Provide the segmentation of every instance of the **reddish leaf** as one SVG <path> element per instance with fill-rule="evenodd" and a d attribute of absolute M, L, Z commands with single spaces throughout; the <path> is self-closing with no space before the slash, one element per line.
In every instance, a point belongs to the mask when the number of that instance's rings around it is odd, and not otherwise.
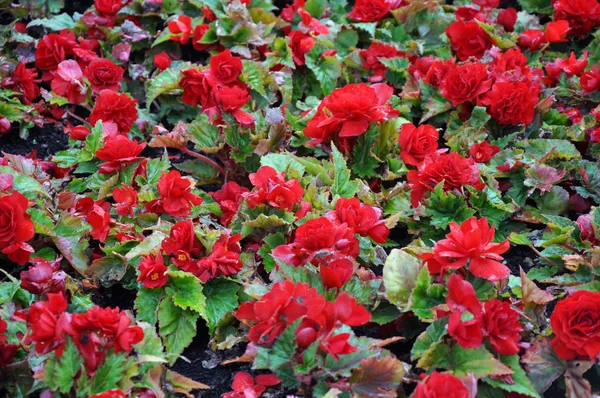
<path fill-rule="evenodd" d="M 550 343 L 550 337 L 545 337 L 540 341 L 536 341 L 526 352 L 523 356 L 521 361 L 526 367 L 528 376 L 537 391 L 541 394 L 548 389 L 553 382 L 565 372 L 566 366 L 566 362 L 557 356 Z"/>
<path fill-rule="evenodd" d="M 354 369 L 350 381 L 352 390 L 358 397 L 396 397 L 396 389 L 402 378 L 405 372 L 402 362 L 391 357 L 387 357 L 380 359 L 375 356 L 362 360 L 360 368 Z"/>
<path fill-rule="evenodd" d="M 528 278 L 522 268 L 520 270 L 521 278 L 522 300 L 524 304 L 534 303 L 540 305 L 544 305 L 554 300 L 555 298 L 552 294 L 539 288 L 532 280 Z"/>
<path fill-rule="evenodd" d="M 566 393 L 566 398 L 592 398 L 591 387 L 590 383 L 582 375 L 589 370 L 593 366 L 594 362 L 592 361 L 568 361 L 565 375 Z"/>

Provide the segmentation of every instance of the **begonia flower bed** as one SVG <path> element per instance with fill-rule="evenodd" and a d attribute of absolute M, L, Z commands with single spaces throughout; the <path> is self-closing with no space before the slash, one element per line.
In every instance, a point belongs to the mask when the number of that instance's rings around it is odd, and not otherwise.
<path fill-rule="evenodd" d="M 144 398 L 186 396 L 241 398 L 276 397 L 342 397 L 487 398 L 546 397 L 593 398 L 600 390 L 600 9 L 598 0 L 201 0 L 20 0 L 0 2 L 0 395 L 9 397 Z"/>

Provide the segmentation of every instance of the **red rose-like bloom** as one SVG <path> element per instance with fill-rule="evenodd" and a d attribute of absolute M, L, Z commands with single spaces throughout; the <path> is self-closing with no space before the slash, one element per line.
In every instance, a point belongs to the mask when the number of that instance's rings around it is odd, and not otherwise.
<path fill-rule="evenodd" d="M 59 64 L 51 84 L 52 90 L 59 95 L 67 98 L 70 103 L 75 104 L 81 104 L 86 98 L 87 87 L 83 80 L 83 73 L 77 62 L 73 60 L 65 60 Z"/>
<path fill-rule="evenodd" d="M 381 213 L 381 209 L 366 204 L 362 204 L 359 199 L 355 198 L 348 199 L 346 198 L 341 198 L 336 202 L 335 211 L 335 215 L 341 223 L 345 223 L 357 233 L 363 236 L 368 236 L 376 242 L 381 244 L 385 243 L 389 234 L 389 230 L 385 225 L 384 221 L 380 219 Z"/>
<path fill-rule="evenodd" d="M 460 226 L 456 223 L 450 223 L 450 233 L 446 235 L 446 238 L 435 243 L 433 256 L 429 254 L 421 255 L 432 273 L 444 272 L 449 269 L 460 269 L 469 263 L 469 270 L 474 275 L 495 282 L 505 278 L 509 275 L 510 271 L 507 267 L 499 262 L 503 260 L 501 254 L 507 251 L 510 246 L 508 240 L 498 243 L 492 243 L 495 233 L 494 227 L 489 225 L 486 218 L 479 219 L 471 218 L 463 222 Z"/>
<path fill-rule="evenodd" d="M 239 242 L 241 239 L 241 234 L 236 234 L 232 236 L 225 234 L 220 236 L 213 246 L 209 256 L 201 259 L 198 263 L 199 271 L 195 274 L 204 283 L 216 277 L 223 276 L 229 276 L 237 274 L 243 266 L 240 256 L 241 249 Z"/>
<path fill-rule="evenodd" d="M 417 385 L 413 398 L 468 398 L 470 395 L 469 391 L 459 379 L 448 373 L 443 373 L 433 372 L 424 382 Z"/>
<path fill-rule="evenodd" d="M 440 84 L 440 88 L 442 95 L 456 106 L 466 102 L 473 102 L 480 96 L 488 91 L 492 85 L 492 79 L 485 65 L 477 63 L 475 64 L 467 64 L 457 67 L 446 74 Z"/>
<path fill-rule="evenodd" d="M 124 217 L 128 216 L 133 218 L 134 214 L 134 210 L 138 204 L 138 195 L 136 190 L 131 186 L 124 185 L 121 187 L 115 187 L 113 191 L 113 198 L 117 203 L 116 208 L 117 214 L 118 214 Z"/>
<path fill-rule="evenodd" d="M 85 77 L 90 81 L 93 93 L 99 93 L 103 90 L 117 91 L 120 89 L 124 71 L 122 68 L 110 60 L 105 58 L 98 58 L 91 61 L 88 65 L 85 71 Z"/>
<path fill-rule="evenodd" d="M 493 85 L 491 90 L 481 99 L 481 103 L 486 106 L 490 115 L 501 124 L 507 125 L 528 124 L 532 122 L 535 111 L 535 107 L 539 101 L 539 86 L 530 82 L 526 83 L 522 81 L 505 82 L 499 81 Z"/>
<path fill-rule="evenodd" d="M 600 89 L 600 71 L 595 64 L 591 69 L 583 73 L 580 78 L 580 84 L 583 90 L 583 94 L 590 94 Z"/>
<path fill-rule="evenodd" d="M 108 138 L 104 144 L 104 146 L 96 151 L 96 157 L 106 162 L 101 164 L 99 169 L 101 174 L 106 174 L 121 170 L 124 167 L 140 159 L 137 155 L 139 155 L 145 147 L 146 143 L 138 143 L 137 141 L 131 140 L 126 136 L 122 135 L 117 135 Z"/>
<path fill-rule="evenodd" d="M 363 22 L 374 22 L 378 21 L 387 15 L 390 10 L 390 2 L 383 0 L 356 0 L 356 1 L 351 11 L 348 15 L 348 17 L 356 21 Z"/>
<path fill-rule="evenodd" d="M 344 324 L 350 326 L 360 326 L 365 324 L 371 320 L 371 315 L 365 307 L 356 303 L 356 299 L 351 296 L 346 292 L 342 292 L 337 298 L 333 306 L 333 308 L 335 319 L 340 321 Z"/>
<path fill-rule="evenodd" d="M 502 9 L 498 14 L 497 19 L 497 23 L 503 27 L 506 32 L 512 32 L 517 19 L 517 10 L 512 7 L 508 7 L 510 8 Z"/>
<path fill-rule="evenodd" d="M 4 78 L 2 81 L 2 87 L 5 87 L 15 91 L 21 92 L 24 96 L 24 103 L 29 104 L 38 96 L 40 92 L 37 78 L 38 74 L 35 68 L 26 68 L 25 63 L 19 63 L 15 69 L 11 77 Z"/>
<path fill-rule="evenodd" d="M 327 254 L 341 254 L 352 257 L 356 257 L 360 252 L 359 242 L 354 235 L 354 231 L 345 224 L 337 225 L 325 216 L 307 221 L 296 230 L 294 242 L 291 244 L 278 246 L 272 252 L 273 256 L 289 264 L 296 266 L 302 265 L 312 260 L 317 253 L 324 256 Z"/>
<path fill-rule="evenodd" d="M 88 128 L 82 125 L 73 128 L 69 133 L 70 138 L 74 140 L 83 141 L 85 141 L 88 135 L 91 134 L 91 130 Z"/>
<path fill-rule="evenodd" d="M 253 116 L 248 113 L 241 110 L 240 108 L 244 106 L 251 98 L 247 87 L 243 83 L 230 86 L 218 86 L 213 94 L 216 102 L 224 111 L 230 112 L 241 125 L 251 125 L 255 120 Z"/>
<path fill-rule="evenodd" d="M 166 273 L 168 269 L 164 264 L 164 260 L 161 254 L 155 255 L 150 254 L 143 257 L 139 264 L 140 274 L 139 278 L 137 280 L 143 284 L 147 288 L 158 288 L 163 286 L 167 283 L 168 277 Z"/>
<path fill-rule="evenodd" d="M 38 258 L 36 258 L 31 261 L 34 265 L 27 270 L 20 273 L 21 287 L 33 294 L 54 293 L 65 292 L 65 283 L 67 276 L 63 271 L 59 271 L 60 265 L 60 258 L 55 261 L 51 262 Z"/>
<path fill-rule="evenodd" d="M 551 43 L 563 42 L 567 41 L 566 37 L 569 30 L 569 25 L 568 21 L 564 20 L 559 20 L 554 22 L 550 22 L 546 25 L 545 36 L 546 40 Z"/>
<path fill-rule="evenodd" d="M 573 36 L 584 36 L 588 34 L 593 27 L 600 25 L 600 3 L 596 0 L 557 0 L 552 3 L 554 10 L 554 20 L 568 20 L 570 28 L 569 34 Z"/>
<path fill-rule="evenodd" d="M 472 159 L 466 159 L 455 153 L 432 156 L 419 165 L 418 171 L 412 170 L 407 174 L 408 183 L 411 190 L 411 202 L 414 207 L 418 206 L 427 191 L 433 191 L 440 182 L 444 182 L 443 191 L 462 190 L 463 185 L 470 185 L 478 189 L 483 188 L 479 175 L 479 169 Z"/>
<path fill-rule="evenodd" d="M 517 44 L 521 47 L 527 49 L 531 51 L 536 51 L 540 49 L 547 43 L 545 37 L 544 32 L 537 30 L 527 30 L 519 35 Z"/>
<path fill-rule="evenodd" d="M 290 325 L 302 316 L 310 318 L 324 327 L 327 321 L 323 313 L 326 305 L 326 299 L 319 294 L 315 288 L 310 288 L 309 284 L 286 282 L 274 284 L 269 292 L 264 295 L 260 300 L 242 303 L 235 315 L 238 319 L 258 322 L 249 330 L 248 337 L 252 342 L 268 346 Z"/>
<path fill-rule="evenodd" d="M 520 334 L 522 328 L 519 322 L 519 315 L 516 311 L 512 309 L 509 302 L 503 302 L 497 299 L 493 299 L 488 301 L 484 304 L 485 312 L 483 319 L 483 326 L 492 346 L 497 353 L 501 355 L 513 355 L 518 353 L 519 349 L 517 345 L 520 339 Z"/>
<path fill-rule="evenodd" d="M 94 0 L 94 5 L 98 13 L 107 15 L 114 16 L 118 13 L 122 6 L 122 0 Z"/>
<path fill-rule="evenodd" d="M 432 63 L 425 76 L 423 79 L 424 82 L 432 86 L 437 87 L 439 86 L 441 82 L 448 73 L 454 69 L 455 62 L 454 59 L 445 60 L 435 59 Z"/>
<path fill-rule="evenodd" d="M 462 347 L 467 349 L 480 347 L 482 343 L 483 337 L 480 320 L 476 318 L 464 321 L 461 320 L 461 312 L 454 312 L 449 316 L 448 329 L 449 335 Z"/>
<path fill-rule="evenodd" d="M 292 51 L 292 55 L 294 63 L 299 66 L 305 65 L 305 56 L 313 47 L 315 43 L 315 39 L 301 31 L 293 31 L 288 34 L 290 39 L 289 46 Z"/>
<path fill-rule="evenodd" d="M 193 223 L 190 221 L 179 221 L 171 229 L 169 237 L 163 240 L 162 245 L 162 249 L 171 257 L 174 264 L 185 271 L 189 271 L 193 272 L 197 270 L 196 261 L 192 257 L 198 256 L 203 248 L 203 246 L 195 235 Z"/>
<path fill-rule="evenodd" d="M 552 345 L 559 356 L 566 360 L 572 360 L 578 358 L 588 360 L 595 360 L 600 352 L 600 293 L 581 290 L 579 290 L 557 304 L 550 318 L 550 323 L 552 327 L 555 337 L 552 341 Z"/>
<path fill-rule="evenodd" d="M 366 50 L 362 50 L 360 54 L 364 59 L 364 65 L 365 69 L 372 70 L 375 74 L 369 78 L 369 81 L 374 82 L 380 82 L 385 78 L 385 74 L 387 67 L 380 62 L 379 59 L 385 59 L 396 58 L 404 55 L 402 52 L 397 50 L 394 46 L 380 43 L 372 43 Z"/>
<path fill-rule="evenodd" d="M 220 219 L 221 224 L 227 227 L 229 226 L 233 217 L 237 212 L 239 205 L 243 198 L 243 194 L 250 191 L 246 187 L 242 187 L 242 186 L 233 181 L 226 182 L 219 191 L 209 193 L 218 204 L 223 213 Z"/>
<path fill-rule="evenodd" d="M 504 53 L 497 53 L 493 62 L 489 65 L 489 69 L 492 74 L 497 76 L 509 71 L 519 71 L 525 75 L 529 75 L 531 71 L 527 66 L 527 57 L 523 54 L 519 48 L 515 47 L 508 50 Z"/>
<path fill-rule="evenodd" d="M 53 33 L 45 36 L 38 42 L 37 48 L 35 56 L 36 62 L 36 66 L 42 70 L 53 71 L 58 67 L 59 63 L 65 60 L 69 56 L 74 56 L 73 48 L 77 45 L 74 34 L 66 29 L 57 34 Z"/>
<path fill-rule="evenodd" d="M 256 377 L 256 385 L 254 378 L 249 373 L 240 371 L 235 374 L 231 387 L 233 391 L 227 393 L 221 396 L 224 398 L 235 398 L 258 397 L 265 391 L 266 387 L 278 385 L 281 382 L 274 374 L 261 374 Z"/>
<path fill-rule="evenodd" d="M 470 57 L 481 58 L 486 50 L 490 49 L 495 42 L 477 22 L 473 21 L 465 22 L 461 20 L 453 23 L 445 30 L 450 42 L 452 49 L 461 61 L 465 61 Z"/>
<path fill-rule="evenodd" d="M 487 141 L 481 143 L 475 144 L 469 149 L 469 154 L 474 161 L 478 163 L 485 163 L 489 161 L 495 154 L 499 152 L 499 146 L 489 144 Z"/>
<path fill-rule="evenodd" d="M 335 260 L 326 265 L 322 264 L 319 268 L 321 278 L 324 286 L 328 288 L 332 288 L 341 289 L 343 285 L 349 281 L 354 273 L 353 269 L 354 267 L 352 262 L 348 259 L 341 259 Z"/>
<path fill-rule="evenodd" d="M 578 217 L 577 221 L 576 221 L 580 229 L 580 235 L 582 240 L 586 240 L 595 245 L 597 245 L 600 241 L 596 237 L 593 225 L 594 216 L 591 214 L 583 214 Z"/>
<path fill-rule="evenodd" d="M 113 122 L 118 126 L 120 133 L 125 133 L 130 131 L 134 122 L 137 120 L 138 113 L 136 107 L 137 101 L 125 94 L 119 94 L 109 90 L 103 90 L 96 99 L 95 106 L 89 118 L 90 124 L 95 125 L 98 120 L 105 122 Z"/>
<path fill-rule="evenodd" d="M 399 137 L 399 143 L 401 151 L 401 157 L 406 164 L 416 166 L 422 162 L 427 157 L 431 155 L 437 150 L 439 135 L 434 126 L 426 124 L 416 127 L 411 123 L 406 123 L 402 125 Z"/>
<path fill-rule="evenodd" d="M 110 214 L 101 207 L 97 205 L 94 205 L 91 211 L 88 212 L 86 216 L 86 222 L 92 226 L 92 230 L 90 233 L 93 238 L 99 240 L 100 242 L 104 242 L 108 235 L 110 228 Z"/>
<path fill-rule="evenodd" d="M 158 69 L 163 70 L 167 69 L 171 65 L 172 61 L 171 57 L 165 52 L 161 52 L 161 53 L 156 54 L 153 59 L 154 64 Z"/>
<path fill-rule="evenodd" d="M 28 332 L 26 336 L 27 343 L 35 343 L 35 351 L 40 354 L 45 354 L 55 349 L 64 347 L 65 341 L 65 328 L 68 323 L 70 318 L 69 314 L 64 314 L 67 307 L 67 302 L 62 293 L 49 293 L 47 296 L 47 301 L 40 301 L 31 305 L 26 319 L 28 327 Z"/>
<path fill-rule="evenodd" d="M 232 55 L 229 49 L 211 57 L 210 62 L 210 69 L 214 77 L 220 82 L 224 84 L 232 83 L 236 81 L 243 70 L 243 65 L 241 59 Z"/>
<path fill-rule="evenodd" d="M 162 175 L 158 183 L 158 189 L 161 196 L 161 200 L 163 208 L 169 215 L 176 217 L 187 217 L 190 213 L 191 209 L 191 205 L 198 206 L 203 202 L 202 198 L 192 193 L 191 192 L 191 184 L 190 179 L 182 178 L 180 172 L 175 170 L 172 170 L 167 173 Z"/>
<path fill-rule="evenodd" d="M 183 71 L 183 77 L 179 84 L 183 91 L 182 101 L 186 104 L 193 106 L 200 104 L 205 112 L 208 108 L 216 107 L 212 94 L 216 82 L 209 69 L 207 70 L 199 71 L 195 69 L 188 69 Z"/>
<path fill-rule="evenodd" d="M 339 333 L 339 334 L 322 339 L 320 343 L 320 349 L 325 352 L 332 356 L 336 361 L 339 360 L 339 355 L 346 355 L 357 351 L 356 347 L 352 346 L 347 340 L 351 337 L 350 333 Z"/>
<path fill-rule="evenodd" d="M 313 130 L 325 129 L 330 131 L 339 129 L 339 137 L 353 137 L 361 135 L 367 130 L 369 123 L 383 120 L 387 115 L 387 109 L 385 105 L 393 93 L 393 89 L 385 84 L 375 84 L 369 87 L 365 84 L 350 84 L 335 90 L 322 101 L 315 117 L 308 123 L 304 132 L 308 137 L 313 137 Z M 320 117 L 323 113 L 326 117 Z"/>
<path fill-rule="evenodd" d="M 184 46 L 189 40 L 191 35 L 192 27 L 192 21 L 190 17 L 185 15 L 179 15 L 178 19 L 170 21 L 168 24 L 168 30 L 172 33 L 171 40 L 179 43 Z"/>
<path fill-rule="evenodd" d="M 206 44 L 200 43 L 200 42 L 206 33 L 206 32 L 210 30 L 210 26 L 208 24 L 204 23 L 204 24 L 197 25 L 194 31 L 194 33 L 192 41 L 193 46 L 195 50 L 200 51 L 204 50 L 211 46 L 211 44 Z"/>
<path fill-rule="evenodd" d="M 285 173 L 279 173 L 270 166 L 263 166 L 256 171 L 258 172 L 249 175 L 250 181 L 258 190 L 247 195 L 249 208 L 253 208 L 264 203 L 268 203 L 272 207 L 291 211 L 294 205 L 302 200 L 304 194 L 304 190 L 297 179 L 285 180 Z"/>
<path fill-rule="evenodd" d="M 24 243 L 34 237 L 34 226 L 29 216 L 26 212 L 28 208 L 28 200 L 19 191 L 14 191 L 9 195 L 0 197 L 0 248 L 4 254 L 7 254 L 10 259 L 22 265 L 30 259 L 30 253 L 34 251 L 28 244 Z"/>

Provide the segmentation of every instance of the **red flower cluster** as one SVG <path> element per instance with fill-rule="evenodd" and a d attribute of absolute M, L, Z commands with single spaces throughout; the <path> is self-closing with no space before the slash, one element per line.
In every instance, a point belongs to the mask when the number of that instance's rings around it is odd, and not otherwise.
<path fill-rule="evenodd" d="M 339 295 L 335 302 L 327 302 L 323 296 L 317 293 L 316 288 L 309 288 L 309 284 L 286 282 L 274 284 L 271 290 L 263 296 L 260 300 L 242 303 L 236 313 L 236 317 L 241 320 L 249 321 L 254 324 L 250 329 L 248 336 L 251 341 L 261 345 L 270 346 L 284 330 L 298 319 L 303 318 L 296 332 L 298 346 L 302 350 L 308 347 L 321 338 L 319 346 L 322 351 L 331 355 L 337 360 L 339 355 L 347 354 L 357 350 L 348 343 L 349 333 L 333 334 L 337 325 L 359 326 L 368 322 L 372 315 L 353 298 L 345 292 Z"/>
<path fill-rule="evenodd" d="M 381 244 L 385 243 L 389 234 L 389 229 L 385 224 L 383 220 L 380 220 L 381 214 L 381 209 L 366 204 L 362 204 L 359 199 L 354 198 L 350 199 L 345 198 L 341 198 L 336 202 L 335 211 L 331 213 L 331 217 L 335 217 L 339 224 L 344 223 L 356 233 L 362 236 L 368 236 L 374 241 Z"/>
<path fill-rule="evenodd" d="M 6 322 L 0 318 L 0 369 L 13 362 L 15 354 L 19 348 L 19 344 L 8 343 L 5 333 L 6 333 L 8 326 Z"/>
<path fill-rule="evenodd" d="M 40 258 L 35 258 L 31 260 L 32 265 L 27 271 L 23 271 L 20 273 L 21 287 L 31 293 L 39 295 L 50 293 L 54 293 L 65 292 L 65 288 L 67 276 L 65 272 L 59 270 L 61 257 L 59 257 L 54 261 L 50 262 Z"/>
<path fill-rule="evenodd" d="M 27 198 L 17 191 L 13 191 L 10 195 L 5 195 L 0 197 L 0 250 L 9 257 L 10 260 L 22 265 L 26 263 L 30 258 L 30 254 L 35 250 L 26 242 L 34 237 L 34 226 L 27 211 L 29 204 Z"/>
<path fill-rule="evenodd" d="M 131 186 L 124 185 L 121 187 L 115 187 L 113 191 L 113 198 L 117 203 L 115 207 L 117 214 L 124 217 L 134 217 L 134 210 L 138 204 L 138 194 L 136 190 Z"/>
<path fill-rule="evenodd" d="M 469 153 L 470 157 L 477 163 L 485 163 L 489 161 L 493 156 L 499 152 L 499 146 L 489 144 L 487 141 L 481 143 L 475 144 L 470 148 Z"/>
<path fill-rule="evenodd" d="M 456 223 L 450 223 L 450 233 L 446 235 L 446 239 L 440 240 L 435 244 L 433 253 L 427 253 L 420 256 L 426 263 L 431 274 L 443 274 L 450 269 L 456 270 L 462 268 L 468 264 L 470 272 L 475 276 L 496 282 L 507 277 L 510 273 L 509 268 L 499 262 L 504 258 L 500 255 L 507 251 L 510 245 L 507 239 L 500 243 L 492 243 L 495 233 L 494 227 L 489 225 L 486 218 L 479 219 L 471 218 L 463 222 L 460 226 Z"/>
<path fill-rule="evenodd" d="M 281 381 L 274 374 L 263 374 L 256 376 L 256 380 L 250 373 L 240 371 L 235 374 L 231 387 L 233 391 L 224 394 L 221 398 L 256 398 L 260 397 L 267 387 L 278 385 Z"/>
<path fill-rule="evenodd" d="M 180 171 L 172 170 L 167 173 L 163 173 L 158 183 L 158 188 L 160 195 L 157 204 L 168 214 L 174 217 L 186 217 L 190 214 L 192 205 L 197 206 L 203 202 L 202 198 L 192 193 L 191 188 L 192 183 L 187 179 L 181 176 Z"/>
<path fill-rule="evenodd" d="M 189 16 L 185 15 L 179 15 L 177 19 L 173 20 L 168 23 L 168 28 L 171 34 L 170 40 L 182 44 L 180 45 L 185 45 L 189 40 L 191 36 L 192 28 L 192 20 Z"/>
<path fill-rule="evenodd" d="M 84 74 L 91 84 L 92 91 L 95 95 L 105 90 L 117 92 L 121 87 L 121 82 L 123 78 L 124 69 L 117 65 L 112 61 L 105 58 L 96 58 L 90 62 L 85 70 Z"/>
<path fill-rule="evenodd" d="M 243 199 L 245 193 L 249 192 L 248 188 L 240 186 L 240 185 L 233 181 L 226 182 L 219 191 L 209 193 L 218 204 L 223 213 L 220 218 L 220 222 L 226 227 L 229 226 L 233 217 L 237 212 L 240 203 Z"/>
<path fill-rule="evenodd" d="M 564 20 L 568 21 L 570 28 L 569 35 L 576 36 L 585 36 L 595 27 L 600 25 L 600 4 L 595 0 L 557 0 L 552 3 L 554 10 L 554 21 Z"/>
<path fill-rule="evenodd" d="M 83 358 L 88 374 L 93 375 L 111 348 L 117 353 L 122 352 L 131 352 L 133 344 L 139 343 L 143 338 L 144 334 L 142 329 L 137 326 L 131 326 L 131 319 L 117 308 L 113 309 L 95 306 L 82 313 L 71 314 L 66 312 L 67 302 L 61 293 L 48 293 L 48 301 L 35 302 L 28 311 L 17 315 L 27 322 L 28 329 L 25 340 L 26 344 L 35 344 L 35 351 L 43 355 L 56 350 L 57 356 L 61 356 L 68 337 L 72 339 Z"/>
<path fill-rule="evenodd" d="M 303 134 L 311 138 L 310 145 L 316 145 L 331 140 L 337 132 L 340 138 L 356 137 L 365 133 L 370 123 L 383 121 L 391 112 L 386 104 L 393 93 L 393 89 L 389 86 L 384 84 L 375 84 L 371 86 L 363 84 L 350 84 L 340 88 L 336 89 L 321 102 L 313 119 L 308 122 Z"/>
<path fill-rule="evenodd" d="M 164 264 L 164 259 L 162 254 L 154 255 L 150 254 L 143 257 L 139 264 L 140 274 L 137 281 L 141 282 L 147 288 L 158 288 L 163 286 L 167 283 L 168 277 L 166 273 L 168 269 Z"/>
<path fill-rule="evenodd" d="M 408 184 L 411 189 L 411 202 L 414 207 L 418 206 L 428 191 L 433 191 L 438 184 L 443 181 L 444 183 L 443 187 L 444 191 L 461 191 L 465 185 L 469 185 L 481 190 L 485 186 L 481 183 L 479 175 L 479 169 L 472 159 L 466 159 L 455 153 L 449 154 L 438 154 L 428 157 L 418 166 L 418 170 L 410 170 L 407 176 Z"/>
<path fill-rule="evenodd" d="M 251 209 L 263 204 L 267 204 L 275 208 L 291 211 L 294 205 L 300 203 L 304 194 L 304 190 L 297 179 L 285 180 L 285 172 L 279 173 L 270 166 L 261 166 L 256 173 L 249 174 L 249 181 L 258 189 L 246 194 L 247 202 Z"/>
<path fill-rule="evenodd" d="M 469 391 L 461 381 L 450 373 L 443 373 L 433 372 L 424 382 L 417 385 L 413 398 L 467 398 L 471 396 Z"/>
<path fill-rule="evenodd" d="M 30 105 L 34 99 L 40 94 L 38 75 L 38 73 L 35 68 L 27 68 L 25 63 L 19 63 L 10 77 L 7 77 L 2 80 L 2 86 L 11 90 L 21 92 L 23 95 L 23 102 Z"/>
<path fill-rule="evenodd" d="M 438 147 L 438 143 L 439 135 L 437 130 L 434 126 L 426 124 L 421 125 L 417 128 L 413 123 L 406 123 L 402 125 L 399 137 L 399 143 L 401 151 L 401 156 L 404 162 L 408 165 L 417 166 L 424 161 L 426 157 L 431 156 L 435 153 Z"/>
<path fill-rule="evenodd" d="M 170 255 L 173 263 L 178 267 L 187 272 L 193 272 L 197 267 L 194 257 L 198 257 L 203 249 L 203 246 L 195 235 L 193 223 L 189 221 L 181 221 L 175 224 L 171 229 L 169 237 L 163 240 L 162 247 L 166 254 Z"/>
<path fill-rule="evenodd" d="M 448 289 L 447 304 L 450 309 L 450 315 L 448 327 L 449 334 L 464 348 L 475 348 L 481 346 L 484 337 L 488 338 L 490 343 L 496 352 L 501 355 L 515 355 L 519 350 L 517 344 L 520 340 L 521 327 L 518 313 L 512 309 L 509 302 L 496 299 L 489 300 L 482 305 L 479 301 L 472 285 L 457 274 L 452 274 L 448 281 Z M 463 320 L 463 315 L 468 312 L 470 316 L 468 320 Z"/>
<path fill-rule="evenodd" d="M 348 16 L 350 18 L 356 21 L 363 22 L 375 22 L 381 19 L 387 15 L 391 8 L 391 2 L 386 0 L 357 0 Z"/>
<path fill-rule="evenodd" d="M 321 217 L 308 221 L 296 229 L 293 243 L 276 247 L 272 252 L 274 257 L 286 263 L 296 266 L 300 266 L 312 261 L 316 256 L 323 257 L 331 256 L 336 257 L 356 257 L 360 251 L 359 242 L 354 235 L 354 230 L 345 223 L 339 223 L 335 218 Z"/>
<path fill-rule="evenodd" d="M 95 107 L 89 117 L 89 121 L 93 126 L 98 121 L 115 123 L 118 127 L 119 132 L 126 133 L 130 131 L 134 123 L 137 119 L 138 114 L 136 106 L 137 101 L 133 99 L 127 94 L 119 94 L 109 90 L 102 90 L 96 99 Z"/>
<path fill-rule="evenodd" d="M 495 42 L 477 22 L 473 21 L 466 22 L 458 18 L 458 20 L 450 25 L 446 30 L 452 49 L 460 60 L 464 61 L 471 57 L 479 59 L 483 56 L 486 50 L 490 49 Z"/>
<path fill-rule="evenodd" d="M 57 68 L 53 79 L 51 83 L 52 90 L 58 95 L 66 97 L 71 104 L 81 104 L 86 98 L 87 87 L 83 79 L 83 73 L 78 63 L 73 60 L 65 60 L 60 63 Z"/>
<path fill-rule="evenodd" d="M 229 276 L 237 274 L 243 266 L 240 256 L 241 250 L 239 243 L 242 235 L 238 234 L 231 236 L 227 234 L 222 234 L 213 246 L 211 252 L 208 256 L 201 259 L 197 262 L 198 269 L 194 273 L 202 282 L 206 282 L 216 277 L 223 276 Z"/>
<path fill-rule="evenodd" d="M 141 153 L 146 146 L 146 143 L 138 143 L 137 141 L 129 139 L 126 135 L 115 135 L 107 138 L 102 148 L 98 149 L 96 152 L 96 157 L 101 160 L 106 161 L 100 165 L 99 170 L 101 174 L 107 174 L 122 170 L 125 167 L 141 159 L 138 155 Z"/>
<path fill-rule="evenodd" d="M 550 318 L 550 323 L 552 327 L 555 337 L 552 341 L 552 345 L 559 356 L 566 360 L 572 360 L 578 358 L 586 360 L 595 360 L 600 352 L 600 293 L 581 290 L 574 293 L 557 304 Z"/>
<path fill-rule="evenodd" d="M 192 69 L 183 70 L 183 77 L 180 82 L 180 87 L 184 90 L 182 99 L 184 103 L 194 106 L 200 104 L 204 113 L 212 117 L 219 114 L 219 109 L 230 113 L 241 125 L 251 125 L 254 121 L 254 117 L 240 109 L 250 100 L 250 94 L 247 85 L 239 81 L 239 77 L 243 70 L 243 65 L 241 59 L 232 55 L 228 49 L 216 55 L 212 56 L 210 62 L 210 68 L 200 71 Z"/>

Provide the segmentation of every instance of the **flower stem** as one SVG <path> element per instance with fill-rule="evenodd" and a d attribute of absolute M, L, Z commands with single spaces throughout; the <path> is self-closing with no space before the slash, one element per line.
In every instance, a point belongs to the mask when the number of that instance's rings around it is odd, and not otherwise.
<path fill-rule="evenodd" d="M 181 151 L 191 156 L 201 160 L 206 163 L 210 165 L 218 171 L 221 176 L 225 175 L 226 173 L 225 169 L 214 161 L 206 156 L 190 150 L 186 147 L 181 147 Z"/>

